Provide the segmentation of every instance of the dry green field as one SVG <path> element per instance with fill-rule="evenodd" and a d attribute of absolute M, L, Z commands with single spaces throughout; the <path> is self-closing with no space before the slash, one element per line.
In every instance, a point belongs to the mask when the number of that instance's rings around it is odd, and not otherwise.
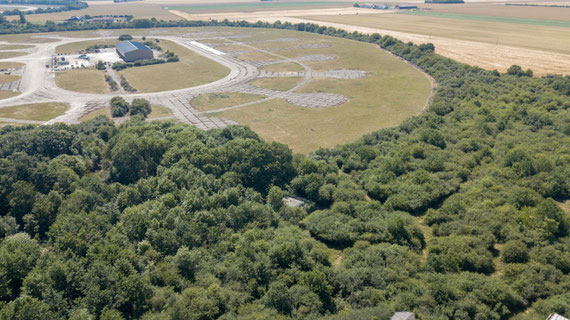
<path fill-rule="evenodd" d="M 323 1 L 273 1 L 255 2 L 253 1 L 245 3 L 227 1 L 227 3 L 204 3 L 184 5 L 173 5 L 168 7 L 169 10 L 176 10 L 191 13 L 208 13 L 212 12 L 216 13 L 223 12 L 233 12 L 237 11 L 242 12 L 269 11 L 294 10 L 336 8 L 342 8 L 351 6 L 355 2 Z"/>
<path fill-rule="evenodd" d="M 152 104 L 151 106 L 152 112 L 148 115 L 147 119 L 151 119 L 149 120 L 160 118 L 168 117 L 172 116 L 171 111 L 165 107 L 160 105 Z M 111 119 L 111 111 L 109 106 L 93 111 L 85 115 L 78 120 L 81 122 L 87 121 L 93 119 L 98 116 L 103 115 Z"/>
<path fill-rule="evenodd" d="M 129 68 L 120 72 L 127 80 L 130 84 L 140 92 L 155 92 L 179 89 L 195 86 L 214 81 L 222 78 L 229 74 L 229 69 L 184 47 L 169 41 L 164 40 L 159 43 L 164 51 L 169 50 L 173 52 L 179 56 L 180 61 L 175 63 L 167 63 L 163 64 Z"/>
<path fill-rule="evenodd" d="M 296 63 L 288 62 L 285 63 L 273 64 L 261 67 L 260 70 L 263 70 L 271 72 L 297 72 L 304 71 L 304 68 L 300 65 Z"/>
<path fill-rule="evenodd" d="M 291 58 L 307 55 L 318 54 L 334 55 L 337 59 L 326 61 L 309 61 L 304 63 L 316 70 L 348 69 L 363 70 L 370 73 L 366 78 L 347 80 L 323 79 L 314 79 L 296 91 L 300 93 L 319 92 L 339 93 L 347 97 L 348 102 L 335 107 L 318 109 L 297 107 L 281 99 L 274 99 L 214 114 L 216 116 L 234 120 L 241 124 L 248 125 L 265 139 L 285 143 L 295 151 L 304 153 L 316 150 L 320 147 L 329 147 L 356 140 L 364 134 L 376 130 L 397 125 L 407 118 L 419 113 L 424 106 L 431 91 L 430 81 L 423 73 L 404 62 L 379 49 L 375 45 L 343 39 L 290 31 L 264 29 L 250 33 L 257 39 L 288 38 L 300 38 L 296 41 L 279 43 L 281 47 L 296 46 L 305 43 L 327 43 L 331 48 L 311 49 L 299 49 L 279 51 L 280 55 Z M 287 78 L 261 80 L 289 81 Z M 236 29 L 235 33 L 239 34 L 241 29 Z M 228 106 L 220 104 L 220 108 Z"/>
<path fill-rule="evenodd" d="M 466 20 L 415 15 L 399 14 L 363 14 L 359 15 L 325 16 L 308 16 L 304 18 L 316 21 L 323 21 L 402 32 L 456 39 L 527 48 L 539 50 L 570 54 L 569 28 L 525 24 L 493 22 L 473 20 Z"/>
<path fill-rule="evenodd" d="M 49 38 L 48 34 L 12 34 L 8 35 L 0 35 L 0 41 L 12 43 L 45 43 L 58 42 L 62 40 L 57 39 Z"/>
<path fill-rule="evenodd" d="M 85 49 L 90 46 L 95 45 L 115 45 L 119 41 L 116 39 L 103 39 L 99 40 L 93 40 L 73 42 L 62 45 L 56 47 L 56 53 L 65 53 L 72 54 Z"/>
<path fill-rule="evenodd" d="M 56 73 L 55 81 L 57 86 L 64 89 L 77 92 L 88 93 L 95 93 L 100 94 L 110 92 L 109 87 L 104 78 L 104 71 L 88 68 L 90 69 L 76 69 L 61 71 Z"/>
<path fill-rule="evenodd" d="M 14 97 L 20 94 L 21 93 L 16 91 L 0 90 L 0 99 L 5 99 L 9 98 Z"/>
<path fill-rule="evenodd" d="M 13 51 L 0 51 L 0 59 L 5 59 L 17 57 L 26 55 L 29 54 L 25 52 Z"/>
<path fill-rule="evenodd" d="M 12 50 L 27 49 L 35 47 L 32 45 L 27 45 L 13 44 L 3 44 L 5 45 L 0 45 L 0 50 Z"/>
<path fill-rule="evenodd" d="M 75 15 L 89 15 L 93 16 L 114 14 L 112 15 L 132 15 L 138 18 L 155 18 L 159 20 L 179 20 L 180 18 L 173 14 L 163 9 L 161 5 L 146 3 L 141 1 L 120 3 L 115 3 L 111 1 L 90 1 L 88 9 L 54 13 L 27 15 L 26 17 L 27 21 L 35 23 L 44 23 L 47 21 L 61 21 L 67 19 Z M 7 20 L 16 20 L 20 18 L 17 16 L 8 16 Z"/>
<path fill-rule="evenodd" d="M 0 74 L 0 84 L 2 84 L 12 82 L 20 79 L 20 77 L 15 75 L 10 75 Z"/>
<path fill-rule="evenodd" d="M 419 7 L 428 8 L 435 12 L 489 16 L 531 19 L 542 19 L 551 20 L 570 21 L 570 9 L 551 7 L 525 6 L 516 6 L 510 5 L 508 6 L 502 3 L 466 3 L 461 5 L 451 4 L 423 4 Z M 570 1 L 566 3 L 570 6 Z"/>
<path fill-rule="evenodd" d="M 250 83 L 253 85 L 261 88 L 281 91 L 287 91 L 293 88 L 300 83 L 304 79 L 301 77 L 281 77 L 277 78 L 264 78 L 256 79 Z"/>
<path fill-rule="evenodd" d="M 200 111 L 208 111 L 213 110 L 239 105 L 256 101 L 266 98 L 263 96 L 250 94 L 240 93 L 212 93 L 210 94 L 204 94 L 192 99 L 191 103 L 193 107 Z"/>
<path fill-rule="evenodd" d="M 0 62 L 0 70 L 6 69 L 17 68 L 23 67 L 24 65 L 23 63 L 11 62 Z"/>
<path fill-rule="evenodd" d="M 68 105 L 63 103 L 55 103 L 40 103 L 20 105 L 18 106 L 0 108 L 0 117 L 7 118 L 26 120 L 46 121 L 54 118 L 64 113 L 68 109 Z"/>

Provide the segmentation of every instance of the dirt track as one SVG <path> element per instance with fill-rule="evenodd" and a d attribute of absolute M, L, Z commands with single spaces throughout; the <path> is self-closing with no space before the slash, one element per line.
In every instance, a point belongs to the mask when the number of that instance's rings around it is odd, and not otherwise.
<path fill-rule="evenodd" d="M 533 70 L 536 76 L 551 73 L 570 74 L 570 55 L 523 48 L 447 38 L 421 35 L 417 34 L 328 22 L 310 20 L 299 17 L 311 15 L 331 15 L 365 13 L 371 13 L 382 14 L 390 11 L 384 11 L 354 8 L 342 9 L 296 10 L 273 12 L 234 13 L 212 14 L 190 14 L 178 11 L 170 11 L 188 20 L 228 19 L 233 20 L 245 20 L 251 22 L 263 21 L 268 22 L 278 21 L 296 23 L 306 22 L 343 29 L 350 32 L 356 31 L 369 34 L 374 33 L 385 35 L 391 35 L 405 42 L 423 43 L 432 42 L 436 47 L 436 52 L 442 55 L 467 64 L 474 65 L 487 69 L 496 69 L 503 72 L 514 63 Z"/>

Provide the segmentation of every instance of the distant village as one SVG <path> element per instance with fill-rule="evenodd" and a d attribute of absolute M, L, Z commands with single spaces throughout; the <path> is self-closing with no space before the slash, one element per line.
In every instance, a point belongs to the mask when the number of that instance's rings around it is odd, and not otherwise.
<path fill-rule="evenodd" d="M 354 7 L 366 8 L 370 9 L 383 10 L 393 9 L 402 10 L 413 10 L 418 9 L 418 6 L 416 5 L 398 4 L 392 7 L 389 6 L 391 5 L 385 4 L 363 3 L 363 4 L 356 3 L 355 2 Z"/>
<path fill-rule="evenodd" d="M 74 22 L 89 22 L 112 23 L 117 23 L 126 22 L 130 21 L 133 17 L 132 15 L 102 15 L 98 16 L 82 15 L 77 15 L 70 18 L 65 21 Z"/>

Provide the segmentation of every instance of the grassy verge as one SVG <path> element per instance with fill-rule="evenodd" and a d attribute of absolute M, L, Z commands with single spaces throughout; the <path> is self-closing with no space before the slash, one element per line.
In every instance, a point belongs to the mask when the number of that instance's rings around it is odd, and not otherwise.
<path fill-rule="evenodd" d="M 301 77 L 279 77 L 277 78 L 262 78 L 251 81 L 251 84 L 258 87 L 266 89 L 281 91 L 285 91 L 289 90 L 293 88 L 300 83 L 304 79 Z"/>
<path fill-rule="evenodd" d="M 148 115 L 147 119 L 153 119 L 167 117 L 172 116 L 171 111 L 165 107 L 160 105 L 152 104 L 151 106 L 152 112 Z M 87 121 L 93 119 L 98 116 L 103 115 L 111 119 L 112 119 L 110 107 L 106 107 L 99 109 L 95 110 L 85 115 L 78 120 L 81 122 Z"/>
<path fill-rule="evenodd" d="M 544 26 L 561 27 L 570 28 L 570 21 L 566 21 L 543 19 L 518 18 L 514 17 L 506 17 L 492 16 L 468 14 L 464 14 L 432 11 L 411 11 L 409 12 L 400 12 L 399 14 L 422 16 L 427 16 L 431 17 L 453 19 L 466 20 L 490 22 L 522 24 Z"/>
<path fill-rule="evenodd" d="M 310 61 L 304 62 L 315 70 L 344 69 L 366 70 L 368 74 L 365 78 L 348 80 L 338 79 L 314 79 L 296 92 L 302 93 L 325 92 L 340 94 L 348 98 L 347 103 L 331 108 L 305 108 L 292 105 L 283 100 L 277 99 L 258 103 L 240 108 L 217 113 L 216 116 L 234 120 L 241 124 L 248 125 L 261 136 L 270 141 L 277 141 L 287 144 L 296 152 L 307 153 L 322 147 L 330 147 L 356 140 L 364 134 L 383 128 L 397 125 L 407 118 L 420 112 L 424 106 L 431 91 L 430 81 L 423 73 L 404 62 L 379 49 L 375 45 L 311 34 L 302 34 L 291 32 L 264 32 L 265 38 L 280 37 L 296 37 L 307 43 L 328 43 L 330 48 L 287 50 L 279 53 L 290 58 L 311 54 L 334 55 L 337 59 L 326 61 Z M 288 81 L 286 77 L 275 79 L 259 79 L 279 82 Z"/>
<path fill-rule="evenodd" d="M 0 90 L 0 100 L 3 99 L 5 99 L 17 96 L 21 93 L 16 91 Z"/>
<path fill-rule="evenodd" d="M 179 56 L 180 60 L 179 62 L 129 68 L 120 72 L 128 81 L 130 84 L 140 92 L 157 92 L 192 87 L 217 80 L 229 74 L 229 69 L 184 47 L 170 41 L 162 40 L 160 44 L 164 51 L 169 50 L 173 52 Z"/>
<path fill-rule="evenodd" d="M 200 111 L 206 111 L 229 107 L 243 104 L 259 100 L 264 98 L 264 96 L 250 94 L 238 93 L 212 93 L 198 96 L 191 101 L 193 107 Z"/>
<path fill-rule="evenodd" d="M 24 66 L 24 64 L 23 63 L 11 62 L 0 62 L 0 70 L 4 69 L 19 68 Z"/>
<path fill-rule="evenodd" d="M 115 39 L 100 39 L 102 40 L 97 40 L 81 41 L 69 43 L 62 45 L 56 47 L 56 53 L 76 53 L 81 50 L 83 50 L 89 47 L 95 45 L 115 45 L 119 41 Z"/>
<path fill-rule="evenodd" d="M 25 52 L 13 51 L 3 51 L 1 52 L 0 53 L 0 59 L 5 59 L 17 57 L 26 55 L 29 54 Z"/>
<path fill-rule="evenodd" d="M 13 50 L 26 49 L 34 47 L 33 45 L 28 45 L 10 44 L 3 44 L 5 45 L 0 45 L 0 50 Z"/>
<path fill-rule="evenodd" d="M 296 63 L 288 62 L 285 63 L 273 64 L 261 67 L 260 70 L 263 70 L 271 72 L 297 72 L 304 71 L 304 68 L 300 65 Z"/>
<path fill-rule="evenodd" d="M 98 94 L 110 92 L 109 87 L 104 78 L 104 71 L 93 69 L 74 69 L 58 72 L 57 72 L 55 77 L 56 85 L 64 89 L 77 92 L 88 93 L 98 93 Z"/>
<path fill-rule="evenodd" d="M 12 82 L 20 79 L 20 76 L 12 75 L 10 75 L 0 74 L 0 84 L 2 84 Z"/>
<path fill-rule="evenodd" d="M 68 105 L 64 103 L 59 103 L 55 102 L 53 103 L 42 103 L 28 104 L 10 107 L 0 108 L 0 117 L 7 118 L 26 120 L 46 121 L 54 118 L 64 113 L 68 109 Z"/>

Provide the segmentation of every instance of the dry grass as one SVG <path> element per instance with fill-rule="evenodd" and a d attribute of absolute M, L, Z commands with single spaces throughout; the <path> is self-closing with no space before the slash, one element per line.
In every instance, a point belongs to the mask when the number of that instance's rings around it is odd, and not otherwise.
<path fill-rule="evenodd" d="M 238 56 L 238 59 L 246 61 L 269 61 L 275 60 L 279 59 L 275 56 L 267 53 L 261 52 L 254 52 L 252 53 L 248 53 Z"/>
<path fill-rule="evenodd" d="M 98 94 L 110 92 L 109 87 L 104 78 L 104 71 L 93 69 L 71 69 L 73 70 L 68 70 L 57 72 L 55 77 L 56 85 L 64 89 L 77 92 L 90 93 L 96 93 Z"/>
<path fill-rule="evenodd" d="M 5 99 L 17 96 L 21 93 L 16 91 L 0 90 L 0 100 L 3 99 Z"/>
<path fill-rule="evenodd" d="M 570 200 L 567 200 L 563 202 L 558 202 L 559 207 L 565 212 L 568 214 L 570 214 Z"/>
<path fill-rule="evenodd" d="M 374 15 L 313 16 L 305 18 L 318 21 L 323 21 L 403 32 L 439 37 L 488 43 L 496 45 L 506 45 L 561 53 L 570 54 L 570 42 L 568 36 L 570 30 L 566 28 L 507 23 L 486 22 L 473 20 L 450 19 L 433 17 L 397 14 L 378 14 Z"/>
<path fill-rule="evenodd" d="M 44 23 L 47 21 L 61 21 L 69 18 L 74 15 L 89 15 L 93 16 L 100 15 L 126 15 L 132 15 L 138 18 L 155 18 L 159 20 L 180 20 L 180 18 L 173 14 L 163 9 L 161 5 L 157 4 L 151 4 L 139 1 L 134 2 L 114 3 L 111 1 L 89 1 L 89 8 L 81 10 L 55 13 L 28 15 L 25 17 L 29 22 L 38 23 Z M 8 16 L 7 20 L 16 20 L 20 18 L 17 16 Z"/>
<path fill-rule="evenodd" d="M 250 94 L 240 93 L 212 93 L 201 95 L 195 98 L 191 101 L 191 105 L 195 108 L 200 111 L 207 111 L 219 109 L 243 104 L 259 100 L 264 98 L 264 96 Z"/>
<path fill-rule="evenodd" d="M 56 53 L 69 53 L 67 54 L 76 53 L 79 51 L 84 50 L 88 47 L 94 45 L 110 45 L 114 46 L 119 41 L 116 39 L 104 39 L 106 40 L 100 39 L 102 40 L 98 40 L 82 41 L 69 43 L 56 47 Z"/>
<path fill-rule="evenodd" d="M 421 5 L 421 7 L 427 7 L 436 12 L 479 15 L 501 17 L 521 18 L 528 19 L 542 19 L 551 20 L 570 21 L 570 13 L 566 10 L 560 8 L 552 7 L 522 6 L 508 6 L 502 3 L 467 3 L 462 5 L 448 4 L 429 4 Z"/>
<path fill-rule="evenodd" d="M 261 67 L 260 70 L 263 70 L 271 72 L 298 72 L 306 70 L 300 65 L 296 63 L 288 62 L 286 63 L 273 64 Z"/>
<path fill-rule="evenodd" d="M 4 45 L 0 45 L 0 50 L 12 50 L 27 49 L 35 47 L 32 45 L 22 45 L 16 44 L 12 45 L 10 44 L 6 44 Z"/>
<path fill-rule="evenodd" d="M 24 66 L 24 64 L 23 63 L 11 62 L 0 62 L 0 70 L 6 69 L 19 68 Z"/>
<path fill-rule="evenodd" d="M 153 119 L 173 116 L 170 110 L 165 107 L 160 105 L 152 104 L 151 107 L 152 111 L 147 118 L 151 120 Z M 108 117 L 110 119 L 112 119 L 110 107 L 108 105 L 107 107 L 101 108 L 93 111 L 83 116 L 78 121 L 83 122 L 91 120 L 101 115 Z"/>
<path fill-rule="evenodd" d="M 294 106 L 283 100 L 277 99 L 215 114 L 249 126 L 267 140 L 281 142 L 288 145 L 296 152 L 307 153 L 322 147 L 332 147 L 338 144 L 354 141 L 366 133 L 383 128 L 397 125 L 407 118 L 418 113 L 423 108 L 431 90 L 429 79 L 418 70 L 372 45 L 349 40 L 280 30 L 280 32 L 266 32 L 267 37 L 298 37 L 306 43 L 320 42 L 330 44 L 331 48 L 317 49 L 303 49 L 279 52 L 283 56 L 292 57 L 308 54 L 326 54 L 338 56 L 335 60 L 319 62 L 305 62 L 316 70 L 337 69 L 353 69 L 369 71 L 368 77 L 360 79 L 347 80 L 325 79 L 314 79 L 297 92 L 328 92 L 341 94 L 349 98 L 346 103 L 336 107 L 319 109 L 305 108 Z M 287 78 L 280 78 L 276 81 L 283 81 Z"/>
<path fill-rule="evenodd" d="M 3 51 L 1 52 L 0 53 L 0 59 L 5 59 L 17 57 L 26 55 L 29 54 L 25 52 L 13 51 Z"/>
<path fill-rule="evenodd" d="M 12 82 L 20 79 L 20 77 L 15 75 L 10 75 L 0 74 L 0 84 L 2 84 Z"/>
<path fill-rule="evenodd" d="M 52 102 L 54 103 L 44 103 L 28 104 L 10 107 L 0 108 L 0 117 L 24 120 L 46 121 L 54 118 L 64 113 L 68 108 L 68 104 L 62 103 Z"/>
<path fill-rule="evenodd" d="M 129 68 L 120 72 L 127 80 L 130 84 L 140 92 L 157 92 L 192 87 L 217 80 L 229 74 L 229 69 L 186 48 L 169 41 L 164 40 L 159 43 L 164 51 L 169 50 L 179 55 L 180 61 L 175 63 L 169 63 L 140 67 Z"/>
<path fill-rule="evenodd" d="M 287 91 L 293 88 L 300 83 L 303 79 L 303 77 L 281 77 L 277 78 L 261 78 L 251 81 L 251 84 L 258 87 L 266 89 L 281 91 Z"/>
<path fill-rule="evenodd" d="M 350 80 L 314 79 L 296 92 L 329 92 L 342 94 L 349 99 L 345 104 L 331 108 L 319 109 L 303 108 L 291 105 L 283 100 L 276 99 L 218 113 L 215 115 L 227 118 L 249 126 L 267 140 L 281 142 L 289 145 L 294 151 L 306 153 L 321 147 L 331 147 L 337 144 L 353 141 L 368 132 L 395 125 L 412 115 L 417 114 L 423 107 L 430 93 L 430 83 L 426 76 L 416 69 L 380 50 L 374 45 L 320 35 L 281 30 L 263 29 L 248 32 L 252 36 L 243 41 L 283 38 L 299 38 L 296 42 L 281 42 L 279 46 L 288 46 L 306 43 L 328 43 L 331 48 L 311 49 L 280 50 L 279 54 L 291 58 L 309 54 L 325 54 L 337 56 L 336 60 L 305 63 L 316 70 L 339 69 L 355 69 L 369 71 L 367 78 Z M 280 82 L 291 81 L 287 78 L 259 80 Z M 250 44 L 255 47 L 269 43 L 267 41 Z M 234 34 L 242 34 L 244 29 L 234 29 Z M 276 69 L 293 66 L 284 64 Z M 225 105 L 239 105 L 230 101 Z"/>
<path fill-rule="evenodd" d="M 8 35 L 0 35 L 0 41 L 12 43 L 45 43 L 58 42 L 62 40 L 57 39 L 49 38 L 49 34 L 12 34 Z"/>

